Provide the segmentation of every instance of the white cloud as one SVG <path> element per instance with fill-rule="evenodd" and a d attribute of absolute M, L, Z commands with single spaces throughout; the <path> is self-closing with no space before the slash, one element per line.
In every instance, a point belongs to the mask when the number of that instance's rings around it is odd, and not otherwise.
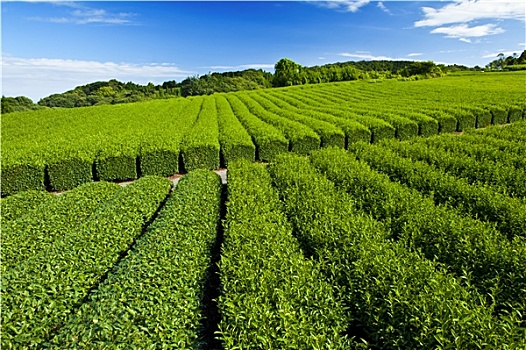
<path fill-rule="evenodd" d="M 410 53 L 406 56 L 411 57 L 420 56 L 424 54 L 422 53 Z"/>
<path fill-rule="evenodd" d="M 386 13 L 391 14 L 391 11 L 383 4 L 384 3 L 380 1 L 379 3 L 378 1 L 377 7 L 381 9 L 382 11 Z"/>
<path fill-rule="evenodd" d="M 332 0 L 328 1 L 310 1 L 318 6 L 319 6 L 340 11 L 349 12 L 356 12 L 362 7 L 368 4 L 371 0 Z"/>
<path fill-rule="evenodd" d="M 236 70 L 257 69 L 274 69 L 275 64 L 243 64 L 245 65 L 229 66 L 225 66 L 219 65 L 215 66 L 205 67 L 206 68 L 217 70 Z"/>
<path fill-rule="evenodd" d="M 432 34 L 445 34 L 446 37 L 451 38 L 456 38 L 465 41 L 469 38 L 475 37 L 479 37 L 498 34 L 505 33 L 504 29 L 496 27 L 496 24 L 487 24 L 478 26 L 470 27 L 466 24 L 461 24 L 448 27 L 442 27 L 436 28 L 431 31 Z"/>
<path fill-rule="evenodd" d="M 112 13 L 102 9 L 92 8 L 73 2 L 50 1 L 50 3 L 54 5 L 65 6 L 70 9 L 66 16 L 56 17 L 30 17 L 28 20 L 61 24 L 75 24 L 79 25 L 92 24 L 119 25 L 128 25 L 133 24 L 132 18 L 136 16 L 136 14 L 123 12 L 116 13 Z"/>
<path fill-rule="evenodd" d="M 466 23 L 477 20 L 486 19 L 506 19 L 525 20 L 525 7 L 524 2 L 520 1 L 460 1 L 458 0 L 438 9 L 423 6 L 424 18 L 414 23 L 416 27 L 424 27 L 428 26 L 437 27 L 447 24 L 460 23 Z"/>
<path fill-rule="evenodd" d="M 35 101 L 54 93 L 59 93 L 70 90 L 77 86 L 97 81 L 104 81 L 112 79 L 123 81 L 131 81 L 141 84 L 146 84 L 150 82 L 157 84 L 171 80 L 181 80 L 196 72 L 182 70 L 172 64 L 167 63 L 155 64 L 141 64 L 106 62 L 74 60 L 41 58 L 20 58 L 2 54 L 2 79 L 3 93 L 7 96 L 17 96 L 21 95 L 29 97 Z"/>
<path fill-rule="evenodd" d="M 404 60 L 399 58 L 394 58 L 386 56 L 376 56 L 370 53 L 367 53 L 362 51 L 358 51 L 355 53 L 348 53 L 346 52 L 337 54 L 340 56 L 365 60 Z"/>
<path fill-rule="evenodd" d="M 453 53 L 460 52 L 464 52 L 467 50 L 442 50 L 438 52 L 441 53 Z"/>

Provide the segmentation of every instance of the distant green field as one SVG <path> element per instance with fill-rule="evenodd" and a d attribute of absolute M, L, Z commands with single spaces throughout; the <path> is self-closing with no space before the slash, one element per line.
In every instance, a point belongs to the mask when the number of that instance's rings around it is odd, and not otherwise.
<path fill-rule="evenodd" d="M 389 138 L 406 139 L 416 135 L 425 136 L 483 127 L 493 124 L 503 124 L 523 119 L 526 107 L 524 95 L 525 71 L 499 73 L 479 73 L 408 82 L 392 80 L 366 82 L 362 81 L 310 85 L 186 98 L 118 105 L 68 109 L 55 109 L 5 114 L 1 122 L 1 143 L 2 197 L 30 189 L 66 190 L 94 180 L 118 181 L 138 178 L 144 175 L 170 175 L 199 168 L 214 169 L 239 159 L 270 161 L 280 153 L 290 151 L 305 155 L 321 147 L 334 146 L 344 148 L 357 141 L 377 142 Z"/>

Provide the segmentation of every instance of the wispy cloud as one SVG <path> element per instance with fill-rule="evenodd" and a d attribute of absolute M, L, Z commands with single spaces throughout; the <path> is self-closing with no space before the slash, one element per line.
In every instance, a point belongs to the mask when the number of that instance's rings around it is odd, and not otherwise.
<path fill-rule="evenodd" d="M 450 38 L 465 39 L 475 37 L 481 37 L 491 35 L 500 34 L 505 32 L 503 28 L 499 28 L 494 24 L 488 24 L 470 27 L 466 24 L 457 25 L 448 27 L 442 27 L 436 28 L 431 31 L 432 34 L 445 34 L 446 37 Z"/>
<path fill-rule="evenodd" d="M 424 18 L 414 23 L 414 27 L 437 27 L 430 32 L 434 34 L 443 34 L 448 38 L 455 38 L 461 41 L 471 43 L 473 37 L 481 37 L 490 35 L 501 34 L 505 32 L 504 28 L 500 28 L 494 23 L 489 23 L 481 25 L 470 26 L 470 23 L 483 20 L 493 20 L 497 21 L 508 20 L 525 20 L 525 7 L 523 1 L 489 1 L 473 0 L 467 1 L 461 0 L 457 0 L 439 8 L 423 7 Z"/>
<path fill-rule="evenodd" d="M 382 1 L 380 1 L 379 3 L 378 1 L 377 7 L 381 9 L 382 11 L 386 13 L 391 14 L 391 11 L 384 5 Z"/>
<path fill-rule="evenodd" d="M 329 1 L 309 1 L 309 2 L 321 7 L 332 9 L 344 12 L 356 12 L 362 7 L 368 4 L 371 0 L 333 0 Z"/>
<path fill-rule="evenodd" d="M 206 67 L 205 68 L 216 70 L 236 70 L 257 69 L 274 69 L 274 64 L 243 64 L 245 65 L 241 65 L 231 66 L 221 65 Z"/>
<path fill-rule="evenodd" d="M 424 54 L 422 53 L 410 53 L 406 56 L 408 57 L 412 57 L 421 56 Z"/>
<path fill-rule="evenodd" d="M 30 17 L 27 19 L 34 21 L 62 24 L 73 24 L 80 25 L 93 24 L 116 25 L 129 25 L 134 24 L 133 19 L 137 14 L 126 12 L 120 12 L 114 13 L 101 9 L 89 7 L 75 2 L 51 1 L 49 3 L 59 6 L 64 6 L 70 9 L 63 16 L 57 17 L 42 17 L 38 16 Z"/>
<path fill-rule="evenodd" d="M 486 19 L 506 19 L 525 20 L 525 7 L 522 1 L 456 1 L 438 9 L 423 6 L 424 18 L 414 23 L 416 27 L 423 27 L 427 26 L 438 27 L 446 24 L 461 23 L 465 23 L 477 20 Z"/>
<path fill-rule="evenodd" d="M 136 83 L 144 84 L 151 82 L 158 84 L 170 80 L 181 80 L 197 72 L 185 71 L 170 63 L 148 64 L 139 64 L 75 60 L 40 58 L 20 58 L 2 54 L 2 75 L 3 93 L 8 96 L 24 95 L 36 100 L 54 93 L 64 92 L 77 86 L 96 81 L 115 79 L 123 81 L 132 81 Z"/>
<path fill-rule="evenodd" d="M 352 58 L 364 60 L 409 60 L 406 58 L 396 58 L 387 56 L 379 55 L 373 55 L 372 53 L 365 51 L 357 51 L 354 53 L 345 52 L 337 54 L 339 56 Z"/>
<path fill-rule="evenodd" d="M 442 50 L 438 52 L 441 53 L 453 53 L 460 52 L 464 52 L 467 50 Z"/>

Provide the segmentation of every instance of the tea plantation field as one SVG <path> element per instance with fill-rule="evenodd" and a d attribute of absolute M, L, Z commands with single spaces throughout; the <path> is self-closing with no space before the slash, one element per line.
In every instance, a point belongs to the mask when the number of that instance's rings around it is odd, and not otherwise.
<path fill-rule="evenodd" d="M 52 109 L 3 115 L 1 123 L 1 143 L 2 197 L 29 189 L 58 191 L 67 190 L 94 180 L 117 181 L 134 179 L 147 175 L 167 176 L 200 168 L 215 169 L 237 159 L 272 161 L 277 154 L 288 151 L 303 154 L 328 146 L 344 148 L 357 141 L 374 142 L 389 138 L 406 139 L 417 135 L 426 136 L 513 122 L 525 118 L 525 73 L 521 72 L 480 73 L 409 82 L 392 80 L 308 85 L 271 89 L 120 105 L 67 109 Z"/>
<path fill-rule="evenodd" d="M 412 82 L 383 81 L 317 85 L 75 110 L 52 110 L 6 115 L 2 119 L 1 279 L 1 347 L 9 349 L 526 349 L 526 135 L 524 73 L 487 75 L 479 74 Z M 227 185 L 211 170 L 222 166 L 229 168 Z M 164 177 L 183 170 L 185 174 L 175 186 Z M 137 178 L 123 188 L 113 181 Z M 69 190 L 56 196 L 45 190 Z"/>

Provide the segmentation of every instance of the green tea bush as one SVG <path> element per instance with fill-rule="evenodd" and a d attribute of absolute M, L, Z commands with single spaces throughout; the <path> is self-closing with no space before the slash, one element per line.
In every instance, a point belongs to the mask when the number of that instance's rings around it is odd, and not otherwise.
<path fill-rule="evenodd" d="M 396 143 L 385 144 L 377 147 L 369 147 L 364 143 L 352 145 L 350 150 L 357 158 L 366 162 L 374 169 L 387 174 L 391 180 L 400 182 L 425 194 L 432 195 L 435 203 L 450 205 L 457 208 L 460 212 L 467 214 L 474 218 L 496 224 L 497 229 L 510 239 L 516 236 L 523 236 L 526 231 L 526 211 L 522 202 L 496 192 L 486 187 L 471 185 L 463 179 L 458 179 L 453 176 L 443 172 L 426 163 L 402 157 L 392 150 L 386 148 L 397 147 Z"/>
<path fill-rule="evenodd" d="M 285 137 L 282 132 L 273 126 L 266 123 L 254 116 L 242 102 L 233 94 L 227 94 L 226 97 L 234 113 L 244 127 L 253 139 L 256 146 L 256 160 L 269 161 L 273 159 L 277 154 L 288 151 L 289 146 L 289 142 Z"/>
<path fill-rule="evenodd" d="M 286 90 L 281 93 L 269 92 L 269 95 L 279 99 L 288 104 L 295 107 L 300 114 L 303 115 L 330 123 L 340 128 L 345 134 L 346 140 L 345 144 L 362 141 L 371 142 L 371 131 L 365 126 L 355 121 L 349 120 L 345 118 L 335 116 L 329 113 L 325 113 L 314 110 L 315 106 L 310 104 L 302 99 L 301 96 L 289 95 Z"/>
<path fill-rule="evenodd" d="M 9 196 L 23 191 L 34 190 L 41 191 L 46 190 L 45 181 L 45 165 L 43 161 L 37 157 L 28 156 L 23 160 L 8 159 L 8 156 L 3 155 L 1 162 L 1 173 L 2 179 L 0 188 L 2 196 Z"/>
<path fill-rule="evenodd" d="M 480 161 L 460 152 L 448 151 L 438 147 L 434 147 L 423 139 L 419 139 L 411 143 L 389 143 L 389 147 L 401 155 L 416 160 L 421 160 L 456 177 L 465 179 L 471 184 L 476 185 L 481 183 L 489 186 L 496 191 L 513 197 L 526 198 L 526 174 L 522 169 L 507 165 L 499 161 L 492 161 L 485 159 Z M 465 148 L 469 148 L 468 144 Z"/>
<path fill-rule="evenodd" d="M 251 97 L 252 94 L 244 93 L 235 94 L 247 107 L 250 112 L 257 117 L 267 123 L 271 124 L 283 133 L 290 143 L 289 150 L 301 154 L 307 154 L 312 150 L 320 148 L 321 142 L 319 135 L 315 133 L 312 129 L 301 123 L 293 121 L 270 112 L 262 106 Z"/>
<path fill-rule="evenodd" d="M 231 163 L 228 172 L 228 197 L 224 236 L 220 266 L 222 292 L 218 302 L 221 314 L 220 337 L 226 349 L 242 348 L 261 349 L 338 349 L 350 348 L 349 340 L 344 335 L 347 323 L 344 308 L 336 298 L 334 288 L 326 282 L 315 262 L 305 258 L 285 216 L 277 192 L 272 188 L 271 179 L 265 167 L 242 161 Z"/>
<path fill-rule="evenodd" d="M 402 242 L 408 249 L 422 252 L 426 258 L 444 263 L 449 271 L 453 272 L 459 277 L 465 277 L 467 272 L 473 285 L 479 290 L 480 294 L 488 296 L 488 302 L 494 302 L 498 308 L 505 308 L 509 305 L 519 304 L 526 300 L 526 247 L 521 248 L 517 245 L 513 245 L 499 232 L 492 227 L 477 220 L 463 216 L 445 206 L 435 206 L 433 199 L 396 182 L 391 182 L 388 176 L 372 170 L 366 163 L 357 161 L 350 153 L 334 149 L 330 149 L 315 152 L 310 156 L 314 166 L 354 199 L 358 208 L 382 222 L 389 228 L 392 236 Z M 377 156 L 382 157 L 380 151 Z"/>
<path fill-rule="evenodd" d="M 135 239 L 140 236 L 145 225 L 153 216 L 169 192 L 171 185 L 170 181 L 163 178 L 144 177 L 121 190 L 79 226 L 61 230 L 60 239 L 56 239 L 43 250 L 31 254 L 23 261 L 2 273 L 2 321 L 1 344 L 3 349 L 40 347 L 61 327 L 63 322 L 71 315 L 87 296 L 89 291 L 97 285 L 119 259 L 122 252 L 126 252 Z"/>
<path fill-rule="evenodd" d="M 240 159 L 246 159 L 250 161 L 255 161 L 255 147 L 250 136 L 236 117 L 224 95 L 215 95 L 216 106 L 219 129 L 219 141 L 224 161 L 224 166 L 228 166 L 228 163 Z"/>
<path fill-rule="evenodd" d="M 153 223 L 148 228 L 143 236 L 139 238 L 131 251 L 111 272 L 106 280 L 90 294 L 89 301 L 83 304 L 75 314 L 70 316 L 58 333 L 49 344 L 49 348 L 81 348 L 90 347 L 133 348 L 142 349 L 167 347 L 188 348 L 200 348 L 204 346 L 199 336 L 201 318 L 203 317 L 201 302 L 212 247 L 216 239 L 220 217 L 222 183 L 218 175 L 204 170 L 197 170 L 183 177 Z"/>
<path fill-rule="evenodd" d="M 271 95 L 261 92 L 250 94 L 250 96 L 266 110 L 290 120 L 304 124 L 316 132 L 320 137 L 322 147 L 337 146 L 335 147 L 345 148 L 345 134 L 340 128 L 323 120 L 316 119 L 302 114 L 295 108 L 282 102 Z"/>
<path fill-rule="evenodd" d="M 219 168 L 220 164 L 220 146 L 218 138 L 219 131 L 218 126 L 216 106 L 215 101 L 213 97 L 205 97 L 204 99 L 196 121 L 188 132 L 184 137 L 181 147 L 181 151 L 182 157 L 186 171 L 192 171 L 201 168 L 211 170 Z"/>
<path fill-rule="evenodd" d="M 49 193 L 44 191 L 28 190 L 29 191 L 24 191 L 0 200 L 1 210 L 0 210 L 2 225 L 3 225 L 12 220 L 18 219 L 25 215 L 30 215 L 34 212 L 38 212 L 39 208 L 44 208 L 52 203 L 57 197 L 52 195 Z"/>
<path fill-rule="evenodd" d="M 476 348 L 482 343 L 491 347 L 518 348 L 525 345 L 516 317 L 501 319 L 494 317 L 483 297 L 448 274 L 438 264 L 421 258 L 418 253 L 409 251 L 401 244 L 387 240 L 387 232 L 378 222 L 356 212 L 352 207 L 352 197 L 335 189 L 333 184 L 320 174 L 313 174 L 309 160 L 288 154 L 279 156 L 270 167 L 270 172 L 284 202 L 287 216 L 293 225 L 298 238 L 308 253 L 321 262 L 326 274 L 342 291 L 342 298 L 355 321 L 355 328 L 362 329 L 362 334 L 365 342 L 376 348 L 397 349 L 420 348 Z"/>
<path fill-rule="evenodd" d="M 71 230 L 90 217 L 104 202 L 108 200 L 120 190 L 120 186 L 111 183 L 97 182 L 82 185 L 54 199 L 47 205 L 31 215 L 26 215 L 2 225 L 2 272 L 9 270 L 37 255 L 42 254 L 51 246 L 63 237 L 64 232 Z"/>

